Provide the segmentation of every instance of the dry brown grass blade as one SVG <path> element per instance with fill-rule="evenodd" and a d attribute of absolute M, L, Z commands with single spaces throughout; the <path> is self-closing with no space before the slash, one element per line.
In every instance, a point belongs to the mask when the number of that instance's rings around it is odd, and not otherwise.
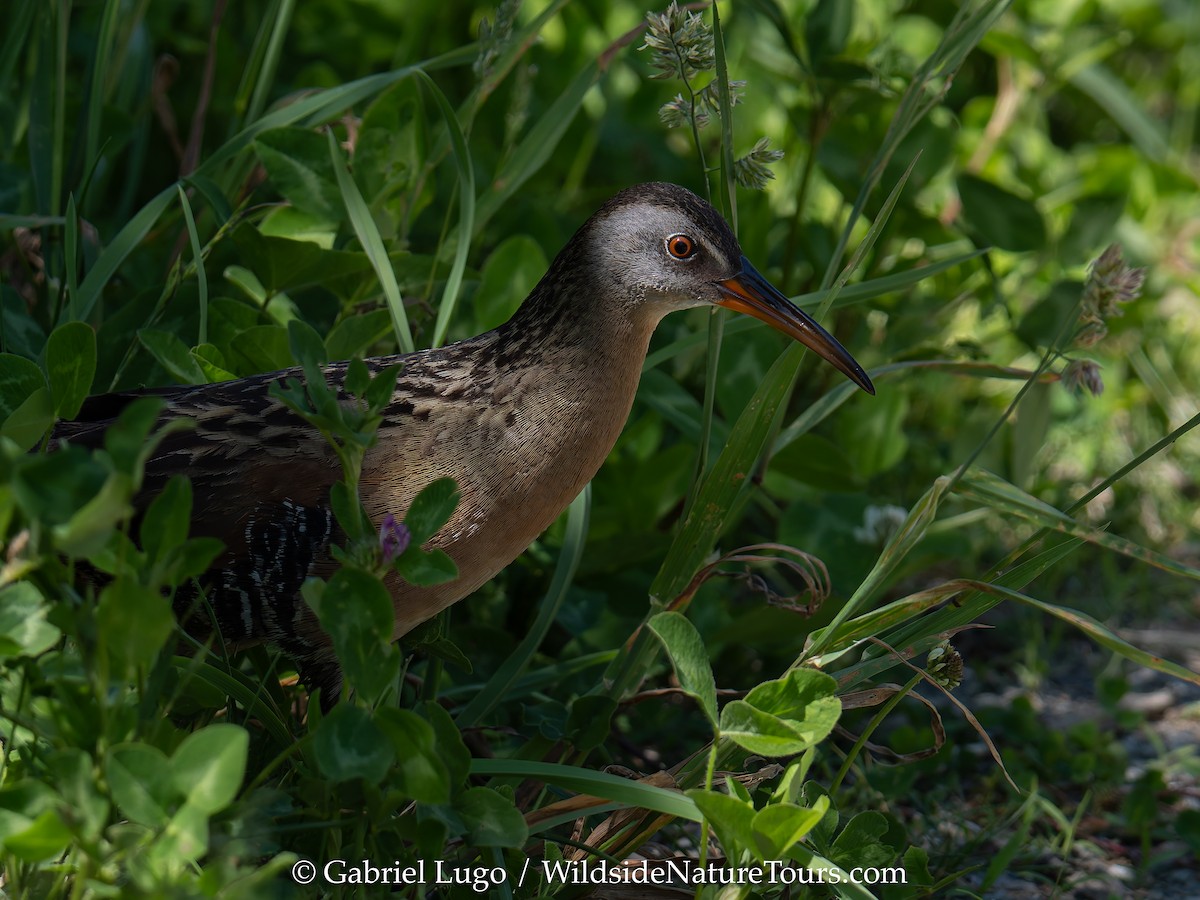
<path fill-rule="evenodd" d="M 886 649 L 900 659 L 901 663 L 919 675 L 927 682 L 943 693 L 959 710 L 983 740 L 993 758 L 1001 770 L 1008 782 L 1018 794 L 1023 793 L 1013 780 L 1005 766 L 997 748 L 981 724 L 969 709 L 948 690 L 940 684 L 921 668 L 912 664 L 885 642 L 878 638 L 870 637 L 871 641 Z"/>

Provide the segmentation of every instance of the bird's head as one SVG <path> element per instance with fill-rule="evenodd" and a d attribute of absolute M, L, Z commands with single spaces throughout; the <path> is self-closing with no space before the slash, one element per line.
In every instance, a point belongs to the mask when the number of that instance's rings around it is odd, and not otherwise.
<path fill-rule="evenodd" d="M 587 271 L 600 282 L 592 286 L 605 296 L 625 298 L 659 317 L 673 310 L 709 305 L 721 306 L 756 317 L 815 351 L 865 391 L 875 393 L 867 373 L 834 337 L 768 282 L 746 258 L 728 224 L 711 205 L 684 188 L 668 183 L 647 183 L 624 190 L 603 206 L 574 239 L 592 256 Z"/>

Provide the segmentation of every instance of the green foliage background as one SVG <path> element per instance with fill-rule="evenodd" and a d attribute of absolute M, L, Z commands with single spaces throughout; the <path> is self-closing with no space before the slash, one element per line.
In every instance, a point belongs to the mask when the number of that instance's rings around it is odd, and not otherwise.
<path fill-rule="evenodd" d="M 989 684 L 1044 674 L 1072 626 L 1115 656 L 1195 682 L 1197 675 L 1127 644 L 1117 632 L 1146 620 L 1194 631 L 1196 422 L 1200 336 L 1196 121 L 1200 85 L 1200 12 L 1184 0 L 731 2 L 720 7 L 718 69 L 744 84 L 737 106 L 716 92 L 705 128 L 666 127 L 659 108 L 715 79 L 657 80 L 641 27 L 649 10 L 635 2 L 401 3 L 330 0 L 186 4 L 15 0 L 0 48 L 0 402 L 4 481 L 0 509 L 7 554 L 0 578 L 0 715 L 4 736 L 0 831 L 6 889 L 14 896 L 303 896 L 286 874 L 295 858 L 449 859 L 519 869 L 525 854 L 555 860 L 581 840 L 623 859 L 669 820 L 705 822 L 731 860 L 786 858 L 805 867 L 904 864 L 910 887 L 873 890 L 900 898 L 948 886 L 983 859 L 972 886 L 987 889 L 1038 839 L 1067 860 L 1069 824 L 1095 788 L 1126 791 L 1115 825 L 1142 844 L 1141 880 L 1200 846 L 1200 828 L 1150 781 L 1126 786 L 1119 751 L 1102 731 L 1043 737 L 1018 703 L 993 736 L 1024 796 L 1006 787 L 999 766 L 951 753 L 889 771 L 829 731 L 851 692 L 911 676 L 876 637 L 922 664 L 936 642 L 1005 601 L 1003 634 L 967 635 L 966 670 Z M 694 311 L 669 317 L 657 332 L 630 422 L 587 497 L 501 577 L 418 636 L 402 674 L 321 718 L 278 680 L 288 663 L 269 654 L 178 656 L 163 596 L 202 570 L 214 549 L 186 535 L 191 491 L 175 481 L 132 547 L 125 526 L 151 440 L 155 408 L 133 409 L 99 454 L 30 454 L 55 418 L 71 418 L 86 395 L 141 386 L 217 381 L 292 366 L 309 325 L 328 360 L 418 348 L 474 335 L 507 319 L 578 225 L 615 191 L 645 180 L 672 180 L 710 197 L 735 225 L 746 254 L 781 289 L 816 311 L 873 375 L 879 396 L 863 395 L 760 324 Z M 1147 274 L 1144 293 L 1088 347 L 1073 340 L 1089 265 L 1113 241 Z M 560 800 L 566 790 L 653 811 L 615 835 L 570 831 L 574 813 L 528 823 L 520 815 Z M 921 829 L 938 803 L 964 804 L 1005 852 L 969 840 L 941 847 Z M 735 167 L 764 138 L 784 153 L 763 190 L 731 189 Z M 646 771 L 670 766 L 684 796 L 599 773 L 610 762 Z M 1070 360 L 1099 362 L 1104 394 L 1071 393 L 1059 380 Z M 97 597 L 74 584 L 75 560 L 105 560 L 120 576 Z M 720 551 L 767 543 L 804 551 L 754 551 L 696 589 L 692 579 Z M 910 751 L 933 740 L 923 710 L 894 731 Z M 679 848 L 699 834 L 673 824 L 658 839 Z M 827 570 L 831 594 L 821 601 L 801 590 Z M 753 755 L 785 758 L 760 784 Z M 360 648 L 391 629 L 363 621 Z"/>

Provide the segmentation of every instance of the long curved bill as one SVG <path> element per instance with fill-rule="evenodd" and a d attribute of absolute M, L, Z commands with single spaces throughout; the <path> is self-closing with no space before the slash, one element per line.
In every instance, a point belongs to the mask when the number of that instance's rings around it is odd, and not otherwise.
<path fill-rule="evenodd" d="M 845 348 L 813 319 L 793 304 L 761 275 L 743 255 L 742 270 L 737 276 L 717 283 L 726 297 L 718 305 L 753 316 L 808 347 L 830 363 L 866 392 L 873 395 L 875 391 L 870 379 L 864 370 Z"/>

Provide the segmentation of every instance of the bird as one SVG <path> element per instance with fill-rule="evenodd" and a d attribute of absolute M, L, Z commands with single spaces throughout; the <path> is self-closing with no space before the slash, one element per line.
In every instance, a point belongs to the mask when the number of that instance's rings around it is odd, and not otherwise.
<path fill-rule="evenodd" d="M 480 588 L 523 552 L 560 515 L 598 471 L 628 419 L 651 336 L 665 314 L 693 307 L 725 307 L 757 318 L 812 349 L 869 394 L 875 390 L 866 372 L 837 340 L 769 283 L 745 257 L 731 228 L 711 204 L 679 185 L 654 182 L 631 187 L 614 195 L 570 237 L 533 290 L 507 322 L 486 333 L 437 348 L 367 360 L 371 369 L 402 366 L 373 447 L 364 456 L 360 497 L 376 528 L 388 515 L 406 510 L 423 487 L 445 476 L 455 480 L 461 499 L 448 521 L 425 546 L 443 550 L 457 566 L 457 578 L 423 588 L 406 583 L 393 571 L 385 579 L 395 610 L 394 640 Z M 342 538 L 330 504 L 330 488 L 341 475 L 336 456 L 323 437 L 271 393 L 270 384 L 303 375 L 297 368 L 210 384 L 136 390 L 90 398 L 75 420 L 58 424 L 54 440 L 96 446 L 123 406 L 151 392 L 164 402 L 159 424 L 185 418 L 192 428 L 170 431 L 146 463 L 144 483 L 135 505 L 142 509 L 175 473 L 190 476 L 193 495 L 192 535 L 218 537 L 225 547 L 200 582 L 210 609 L 199 611 L 176 596 L 175 607 L 185 631 L 211 639 L 214 627 L 232 650 L 271 643 L 291 657 L 305 685 L 327 699 L 340 693 L 342 676 L 330 639 L 299 592 L 306 577 L 330 577 L 338 565 L 330 549 Z M 322 373 L 335 387 L 345 375 L 347 363 L 332 363 Z"/>

